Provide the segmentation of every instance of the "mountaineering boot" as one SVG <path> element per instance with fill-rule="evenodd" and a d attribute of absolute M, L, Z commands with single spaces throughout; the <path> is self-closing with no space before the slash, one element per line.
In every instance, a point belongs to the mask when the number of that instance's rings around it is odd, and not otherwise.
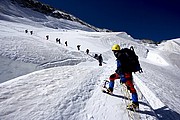
<path fill-rule="evenodd" d="M 112 88 L 108 88 L 107 91 L 109 94 L 113 94 L 113 89 Z"/>
<path fill-rule="evenodd" d="M 133 102 L 127 105 L 127 109 L 134 110 L 139 109 L 139 103 L 137 102 Z"/>
<path fill-rule="evenodd" d="M 113 94 L 113 90 L 109 88 L 104 88 L 103 87 L 102 92 L 112 95 Z"/>

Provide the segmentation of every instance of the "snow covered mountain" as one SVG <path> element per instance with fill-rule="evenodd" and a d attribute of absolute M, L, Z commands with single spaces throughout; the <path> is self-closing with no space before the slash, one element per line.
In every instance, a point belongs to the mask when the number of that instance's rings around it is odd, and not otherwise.
<path fill-rule="evenodd" d="M 39 24 L 41 24 L 48 27 L 56 29 L 60 28 L 63 29 L 79 29 L 87 31 L 109 31 L 111 30 L 104 29 L 100 29 L 88 24 L 88 23 L 85 22 L 74 16 L 67 13 L 63 12 L 48 5 L 47 5 L 35 0 L 2 0 L 0 1 L 1 5 L 0 4 L 1 8 L 0 9 L 1 13 L 5 13 L 1 15 L 1 19 L 2 19 L 19 22 L 26 22 L 33 21 Z M 4 15 L 4 14 L 8 15 L 10 16 L 14 16 L 11 18 Z M 13 17 L 18 18 L 18 20 L 16 19 L 15 21 Z M 27 18 L 29 20 L 27 20 L 23 18 Z M 73 21 L 73 25 L 72 23 Z"/>
<path fill-rule="evenodd" d="M 159 119 L 162 120 L 180 120 L 180 91 L 179 87 L 180 69 L 180 39 L 168 40 L 158 45 L 141 42 L 133 38 L 124 32 L 97 32 L 93 29 L 76 21 L 72 21 L 65 19 L 58 19 L 21 6 L 8 0 L 1 0 L 0 3 L 0 75 L 0 119 L 5 120 L 13 119 L 14 120 L 44 119 L 73 120 L 126 120 L 135 117 L 134 119 L 149 120 Z M 126 103 L 129 102 L 128 97 L 129 93 L 125 92 L 124 88 L 117 79 L 113 96 L 108 95 L 101 93 L 101 87 L 103 83 L 114 71 L 116 67 L 115 60 L 110 47 L 114 44 L 118 44 L 123 48 L 133 46 L 140 59 L 140 62 L 144 72 L 140 74 L 134 74 L 134 81 L 138 92 L 140 103 L 140 110 L 136 113 L 130 112 L 126 110 Z M 93 58 L 94 54 L 102 54 L 104 61 L 103 67 L 98 66 L 98 62 Z M 90 55 L 85 54 L 86 49 L 90 49 Z M 79 52 L 77 49 L 77 45 L 81 45 Z M 61 43 L 56 42 L 56 38 L 59 38 Z M 68 42 L 68 47 L 63 43 L 66 41 Z M 49 39 L 45 38 L 48 34 Z M 24 30 L 28 30 L 27 34 Z M 31 35 L 30 31 L 34 33 Z"/>

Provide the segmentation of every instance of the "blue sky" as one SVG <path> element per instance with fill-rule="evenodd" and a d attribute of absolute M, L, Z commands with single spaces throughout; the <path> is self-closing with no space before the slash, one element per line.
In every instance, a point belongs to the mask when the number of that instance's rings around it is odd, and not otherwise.
<path fill-rule="evenodd" d="M 166 40 L 176 38 L 180 38 L 180 0 L 87 0 L 37 0 L 39 1 L 61 10 L 65 11 L 96 27 L 102 28 L 106 28 L 115 31 L 123 31 L 129 33 L 133 38 L 142 39 L 151 39 L 155 41 Z"/>

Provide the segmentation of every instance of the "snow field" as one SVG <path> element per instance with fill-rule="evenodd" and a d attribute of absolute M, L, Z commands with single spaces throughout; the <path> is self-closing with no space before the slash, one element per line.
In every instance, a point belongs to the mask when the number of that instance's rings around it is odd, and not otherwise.
<path fill-rule="evenodd" d="M 165 120 L 180 120 L 180 114 L 179 106 L 180 102 L 179 77 L 180 73 L 179 52 L 180 39 L 170 40 L 157 46 L 140 44 L 139 40 L 133 38 L 125 32 L 92 32 L 92 30 L 75 22 L 49 17 L 26 8 L 21 8 L 20 6 L 14 5 L 8 1 L 2 0 L 0 6 L 0 66 L 0 119 L 7 120 L 11 119 L 15 120 L 24 119 L 30 119 L 47 120 L 51 119 L 66 120 L 107 120 L 111 119 L 116 120 L 124 120 L 129 119 L 126 104 L 128 101 L 126 96 L 127 92 L 124 93 L 123 86 L 119 85 L 119 80 L 116 81 L 115 88 L 113 96 L 108 95 L 101 92 L 101 88 L 103 81 L 109 77 L 116 69 L 115 59 L 111 50 L 112 44 L 119 44 L 121 48 L 134 46 L 135 51 L 139 57 L 141 65 L 143 69 L 144 73 L 134 75 L 134 80 L 138 92 L 140 103 L 140 110 L 134 115 L 137 119 L 138 114 L 141 120 L 152 120 L 156 119 Z M 91 57 L 96 53 L 103 55 L 104 63 L 100 68 L 98 65 L 98 61 Z M 34 31 L 33 35 L 24 32 L 26 29 Z M 60 38 L 62 44 L 56 43 L 55 38 Z M 81 50 L 78 52 L 76 45 L 81 44 Z M 90 48 L 90 55 L 85 54 L 85 50 Z M 64 41 L 68 41 L 68 47 L 64 46 Z M 46 34 L 50 36 L 49 40 L 45 39 Z M 8 7 L 7 11 L 3 10 Z M 147 48 L 149 51 L 147 54 Z"/>

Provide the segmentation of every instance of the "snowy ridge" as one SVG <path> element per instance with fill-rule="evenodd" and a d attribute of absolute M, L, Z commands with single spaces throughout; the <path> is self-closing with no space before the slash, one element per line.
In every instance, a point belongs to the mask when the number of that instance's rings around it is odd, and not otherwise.
<path fill-rule="evenodd" d="M 180 39 L 180 38 L 178 39 L 176 39 L 170 40 L 166 42 L 162 43 L 161 47 L 158 49 L 162 50 L 172 52 L 180 53 L 180 41 L 179 43 Z"/>
<path fill-rule="evenodd" d="M 59 20 L 30 10 L 2 0 L 0 6 L 0 81 L 0 119 L 7 120 L 11 119 L 15 120 L 24 119 L 29 119 L 50 120 L 48 119 L 69 120 L 125 120 L 130 119 L 126 107 L 126 105 L 129 101 L 123 86 L 119 84 L 119 80 L 115 81 L 114 95 L 112 96 L 102 93 L 101 88 L 103 83 L 116 70 L 115 58 L 111 50 L 112 44 L 119 44 L 123 48 L 133 46 L 138 56 L 144 73 L 134 75 L 134 79 L 138 93 L 140 104 L 140 110 L 134 116 L 141 120 L 180 120 L 180 92 L 179 85 L 180 65 L 179 61 L 180 55 L 179 47 L 180 39 L 167 41 L 157 46 L 155 45 L 144 44 L 133 38 L 126 33 L 122 32 L 113 32 L 109 33 L 103 32 L 90 32 L 91 30 L 76 22 L 64 20 Z M 102 54 L 104 62 L 102 66 L 98 66 L 98 61 L 93 58 L 94 54 Z M 60 38 L 62 44 L 56 43 L 56 38 Z M 88 47 L 90 51 L 88 56 L 85 51 Z M 79 44 L 81 45 L 80 50 L 76 50 Z M 63 43 L 66 41 L 68 42 L 68 47 Z M 29 30 L 33 30 L 33 35 L 30 34 Z M 46 35 L 49 35 L 49 40 L 46 39 Z M 23 32 L 28 28 L 28 33 Z M 57 25 L 58 29 L 54 29 Z M 46 27 L 47 25 L 52 27 Z"/>
<path fill-rule="evenodd" d="M 45 15 L 45 14 L 40 13 L 36 11 L 34 11 L 28 8 L 23 8 L 21 7 L 17 4 L 12 3 L 12 1 L 10 0 L 1 0 L 0 3 L 0 19 L 3 20 L 10 21 L 27 24 L 29 25 L 42 27 L 43 26 L 44 26 L 55 29 L 78 29 L 86 31 L 96 31 L 88 26 L 83 25 L 79 22 L 69 21 L 71 20 L 60 19 Z"/>
<path fill-rule="evenodd" d="M 160 66 L 168 66 L 169 65 L 158 53 L 154 51 L 150 51 L 149 53 L 148 51 L 147 60 L 149 60 L 150 63 L 153 63 Z"/>
<path fill-rule="evenodd" d="M 139 79 L 136 75 L 132 76 L 134 77 L 134 81 L 136 85 L 141 91 L 143 95 L 149 103 L 154 110 L 164 107 L 165 107 L 165 104 L 160 101 L 155 95 L 156 94 L 152 93 L 152 91 Z"/>
<path fill-rule="evenodd" d="M 157 115 L 156 117 L 163 120 L 165 119 L 172 120 L 170 119 L 175 119 L 179 120 L 180 119 L 179 116 L 180 115 L 178 115 L 173 111 L 159 99 L 146 85 L 135 75 L 133 75 L 134 79 L 134 81 L 136 85 L 145 98 L 148 102 L 156 114 Z"/>

